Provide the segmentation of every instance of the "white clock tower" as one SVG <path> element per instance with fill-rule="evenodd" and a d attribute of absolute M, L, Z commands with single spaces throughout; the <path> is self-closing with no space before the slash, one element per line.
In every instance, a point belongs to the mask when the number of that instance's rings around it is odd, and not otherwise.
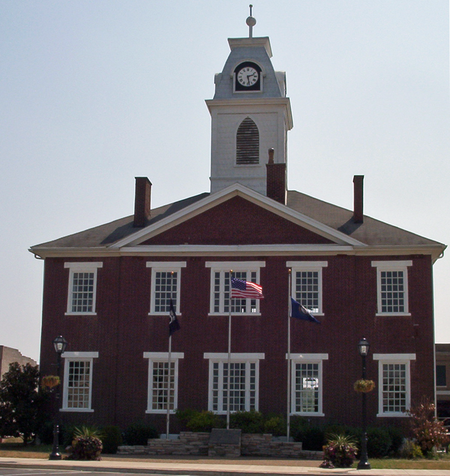
<path fill-rule="evenodd" d="M 268 161 L 268 149 L 274 149 L 274 163 L 286 163 L 287 131 L 293 127 L 290 101 L 286 94 L 286 76 L 284 72 L 275 72 L 271 62 L 272 52 L 268 36 L 253 38 L 252 31 L 256 21 L 251 15 L 250 9 L 250 17 L 246 19 L 249 27 L 249 38 L 228 39 L 231 51 L 222 71 L 215 76 L 215 94 L 213 99 L 206 102 L 212 118 L 211 173 L 211 193 L 216 192 L 234 183 L 238 182 L 262 194 L 266 195 L 266 165 Z"/>

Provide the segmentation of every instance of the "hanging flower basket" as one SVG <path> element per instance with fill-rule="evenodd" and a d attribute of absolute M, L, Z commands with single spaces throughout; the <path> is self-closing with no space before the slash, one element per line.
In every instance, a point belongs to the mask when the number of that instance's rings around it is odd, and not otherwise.
<path fill-rule="evenodd" d="M 45 388 L 51 389 L 59 385 L 60 383 L 60 378 L 57 376 L 50 375 L 48 376 L 44 376 L 42 379 L 41 383 L 42 387 L 47 387 Z"/>
<path fill-rule="evenodd" d="M 362 393 L 366 393 L 370 392 L 375 388 L 375 384 L 373 380 L 362 379 L 358 380 L 354 383 L 354 390 L 357 392 Z"/>

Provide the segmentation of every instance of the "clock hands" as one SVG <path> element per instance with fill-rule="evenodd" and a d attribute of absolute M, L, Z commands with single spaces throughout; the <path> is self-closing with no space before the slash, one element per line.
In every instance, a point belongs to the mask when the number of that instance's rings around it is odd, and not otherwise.
<path fill-rule="evenodd" d="M 257 75 L 256 72 L 252 72 L 252 73 L 247 75 L 247 85 L 251 85 L 250 80 L 250 78 L 255 77 L 255 83 L 257 79 Z"/>

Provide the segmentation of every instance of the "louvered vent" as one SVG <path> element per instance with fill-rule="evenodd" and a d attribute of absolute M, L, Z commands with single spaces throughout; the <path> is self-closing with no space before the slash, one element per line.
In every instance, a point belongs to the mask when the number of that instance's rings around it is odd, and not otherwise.
<path fill-rule="evenodd" d="M 237 165 L 259 164 L 259 131 L 254 121 L 249 118 L 245 118 L 241 123 L 237 131 L 237 152 L 236 161 Z"/>

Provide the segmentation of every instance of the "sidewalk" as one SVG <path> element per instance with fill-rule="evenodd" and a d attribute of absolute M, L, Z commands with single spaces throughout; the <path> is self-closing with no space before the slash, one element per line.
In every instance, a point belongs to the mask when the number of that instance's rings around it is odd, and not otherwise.
<path fill-rule="evenodd" d="M 330 474 L 354 475 L 358 474 L 374 476 L 450 476 L 450 470 L 414 470 L 402 469 L 364 470 L 358 471 L 355 463 L 353 468 L 323 469 L 319 467 L 321 461 L 249 459 L 245 458 L 235 459 L 202 458 L 194 459 L 169 459 L 111 457 L 107 456 L 100 461 L 75 461 L 71 460 L 51 461 L 44 459 L 16 458 L 0 457 L 0 467 L 78 470 L 109 471 L 124 474 L 128 471 L 146 474 L 160 474 L 206 476 L 265 476 L 269 475 L 284 476 L 306 476 Z"/>

